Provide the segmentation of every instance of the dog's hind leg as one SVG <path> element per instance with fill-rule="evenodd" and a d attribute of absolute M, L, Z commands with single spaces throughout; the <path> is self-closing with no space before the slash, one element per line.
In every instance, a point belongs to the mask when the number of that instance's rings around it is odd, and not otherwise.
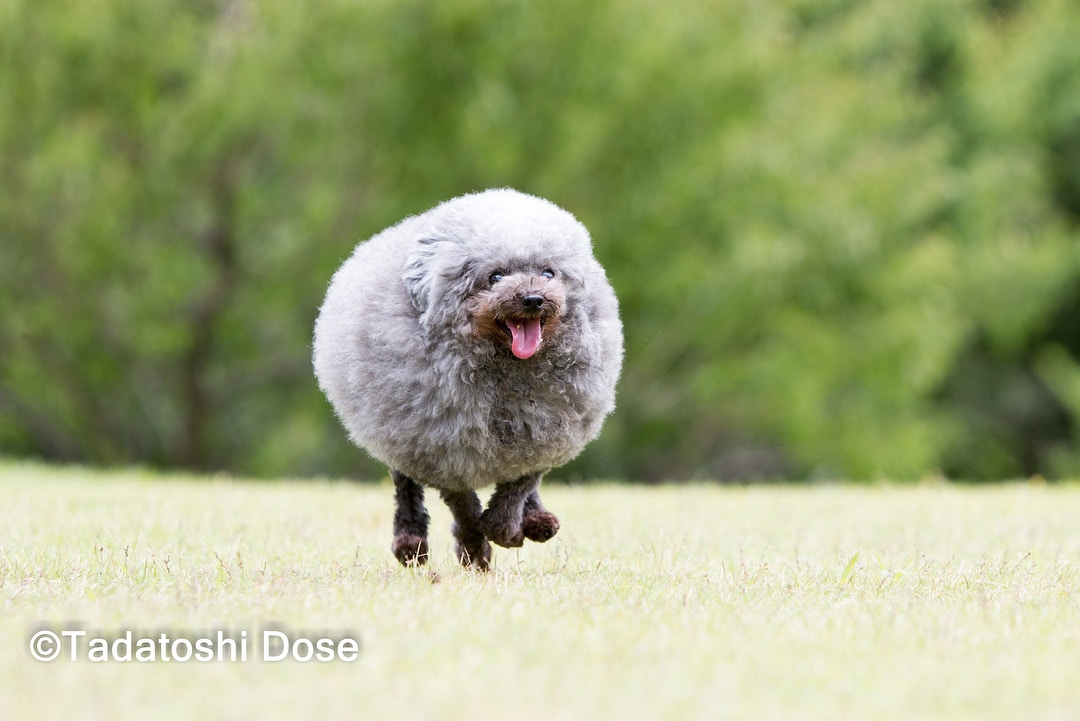
<path fill-rule="evenodd" d="M 545 542 L 551 539 L 558 531 L 560 527 L 558 518 L 544 507 L 541 501 L 537 487 L 526 497 L 523 510 L 522 531 L 524 537 L 535 542 Z"/>
<path fill-rule="evenodd" d="M 524 476 L 516 480 L 501 483 L 497 485 L 488 503 L 488 507 L 480 517 L 480 526 L 485 536 L 492 542 L 504 547 L 520 547 L 525 537 L 522 526 L 526 500 L 532 494 L 536 492 L 542 474 L 537 473 Z"/>
<path fill-rule="evenodd" d="M 441 490 L 440 494 L 453 515 L 454 521 L 452 532 L 455 539 L 455 553 L 462 566 L 472 566 L 479 570 L 485 571 L 489 569 L 492 550 L 480 527 L 480 520 L 482 508 L 479 498 L 473 490 L 458 492 Z"/>
<path fill-rule="evenodd" d="M 418 566 L 426 563 L 429 555 L 427 537 L 430 518 L 424 504 L 424 487 L 404 474 L 395 470 L 391 472 L 395 485 L 395 508 L 392 550 L 396 558 L 405 566 Z"/>

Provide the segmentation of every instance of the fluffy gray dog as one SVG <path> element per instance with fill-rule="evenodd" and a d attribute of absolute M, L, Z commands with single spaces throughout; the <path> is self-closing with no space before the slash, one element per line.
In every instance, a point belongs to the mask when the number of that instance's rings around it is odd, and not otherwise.
<path fill-rule="evenodd" d="M 390 467 L 396 490 L 393 553 L 406 566 L 426 563 L 429 516 L 424 505 L 424 485 L 437 488 L 452 514 L 457 557 L 463 564 L 488 569 L 492 542 L 505 547 L 520 547 L 525 538 L 542 543 L 555 535 L 560 522 L 542 505 L 538 490 L 543 473 L 572 459 L 598 434 L 604 419 L 612 410 L 623 356 L 622 333 L 616 297 L 592 251 L 588 231 L 569 213 L 548 201 L 506 188 L 459 197 L 400 223 L 359 244 L 332 279 L 315 326 L 313 362 L 318 381 L 353 441 Z M 475 489 L 497 484 L 484 511 Z"/>

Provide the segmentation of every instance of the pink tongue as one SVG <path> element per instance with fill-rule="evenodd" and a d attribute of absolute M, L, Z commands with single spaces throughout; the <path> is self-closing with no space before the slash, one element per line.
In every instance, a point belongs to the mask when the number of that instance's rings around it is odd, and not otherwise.
<path fill-rule="evenodd" d="M 526 359 L 535 354 L 541 342 L 541 325 L 539 319 L 531 319 L 523 322 L 507 321 L 507 325 L 512 333 L 512 341 L 511 350 L 518 359 Z"/>

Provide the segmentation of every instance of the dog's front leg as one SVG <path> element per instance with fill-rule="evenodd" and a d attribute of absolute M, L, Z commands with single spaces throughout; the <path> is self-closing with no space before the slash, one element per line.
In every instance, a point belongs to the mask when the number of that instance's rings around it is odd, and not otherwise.
<path fill-rule="evenodd" d="M 475 491 L 453 491 L 441 490 L 440 494 L 453 516 L 454 522 L 451 530 L 455 540 L 455 553 L 462 566 L 472 566 L 479 570 L 486 571 L 489 567 L 492 550 L 480 527 L 480 522 L 482 507 L 479 499 Z"/>
<path fill-rule="evenodd" d="M 395 470 L 391 472 L 395 485 L 394 538 L 391 551 L 404 566 L 416 566 L 425 564 L 429 555 L 427 537 L 430 518 L 424 504 L 424 487 L 404 474 Z"/>
<path fill-rule="evenodd" d="M 537 473 L 524 476 L 516 480 L 498 484 L 489 500 L 488 507 L 480 517 L 480 526 L 484 534 L 491 542 L 504 547 L 520 547 L 525 537 L 522 524 L 526 500 L 538 487 L 542 474 Z"/>

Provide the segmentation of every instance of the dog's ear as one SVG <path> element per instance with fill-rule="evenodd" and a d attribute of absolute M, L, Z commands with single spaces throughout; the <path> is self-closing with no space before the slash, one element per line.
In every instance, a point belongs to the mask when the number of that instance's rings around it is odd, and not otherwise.
<path fill-rule="evenodd" d="M 439 238 L 426 236 L 417 239 L 418 246 L 408 254 L 402 279 L 408 291 L 413 305 L 420 314 L 425 312 L 428 306 L 435 278 L 438 272 L 433 268 L 437 251 L 437 245 L 444 240 Z"/>
<path fill-rule="evenodd" d="M 405 268 L 401 277 L 408 291 L 413 305 L 420 314 L 424 315 L 433 302 L 437 302 L 444 292 L 454 292 L 459 284 L 471 282 L 468 276 L 472 266 L 463 256 L 460 239 L 452 235 L 426 234 L 416 239 L 416 247 L 407 255 Z"/>

